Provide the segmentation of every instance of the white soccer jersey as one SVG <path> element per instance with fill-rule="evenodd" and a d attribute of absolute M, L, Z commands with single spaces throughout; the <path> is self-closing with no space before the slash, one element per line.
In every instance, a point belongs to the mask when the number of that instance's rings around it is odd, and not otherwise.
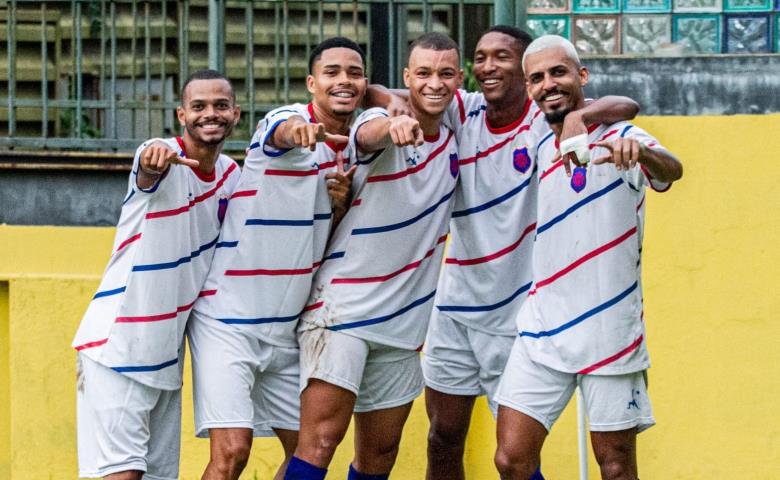
<path fill-rule="evenodd" d="M 111 257 L 99 287 L 84 316 L 72 346 L 94 361 L 152 387 L 169 390 L 181 387 L 179 359 L 185 325 L 191 309 L 198 296 L 209 294 L 202 289 L 215 249 L 219 247 L 218 236 L 229 198 L 238 180 L 239 172 L 237 164 L 225 155 L 219 155 L 213 174 L 209 176 L 187 166 L 172 165 L 153 187 L 147 190 L 140 189 L 136 183 L 140 154 L 151 142 L 162 142 L 184 155 L 184 145 L 180 138 L 148 140 L 138 148 L 129 182 L 128 193 L 123 203 Z"/>
<path fill-rule="evenodd" d="M 278 125 L 292 116 L 300 116 L 311 122 L 316 122 L 312 105 L 295 104 L 279 108 L 267 114 L 253 137 L 240 179 L 225 221 L 220 242 L 223 247 L 217 252 L 204 289 L 214 294 L 199 299 L 195 306 L 196 310 L 220 321 L 231 325 L 274 345 L 296 347 L 295 326 L 309 296 L 314 272 L 321 266 L 332 222 L 332 208 L 324 175 L 336 171 L 336 145 L 319 143 L 314 152 L 303 148 L 277 150 L 265 143 Z"/>
<path fill-rule="evenodd" d="M 536 225 L 536 194 L 537 182 L 534 150 L 540 131 L 548 128 L 536 104 L 528 100 L 520 117 L 514 122 L 502 128 L 493 128 L 487 123 L 485 98 L 482 94 L 459 91 L 447 112 L 447 123 L 453 125 L 459 144 L 460 177 L 454 196 L 454 209 L 451 222 L 451 240 L 435 303 L 437 308 L 451 318 L 477 330 L 492 334 L 513 335 L 515 331 L 515 316 L 530 289 L 532 277 L 531 255 Z"/>
<path fill-rule="evenodd" d="M 358 158 L 358 168 L 352 186 L 354 200 L 352 206 L 334 233 L 328 252 L 329 261 L 321 267 L 315 278 L 315 286 L 308 308 L 314 311 L 303 319 L 324 327 L 378 343 L 405 349 L 416 349 L 422 344 L 433 304 L 451 210 L 451 200 L 458 175 L 457 146 L 452 131 L 442 125 L 436 138 L 429 138 L 419 147 L 389 147 L 384 150 Z M 388 115 L 385 110 L 377 108 L 365 111 L 358 119 L 352 132 L 351 143 L 355 152 L 355 135 L 361 125 L 376 117 Z"/>
<path fill-rule="evenodd" d="M 628 171 L 618 171 L 613 164 L 593 165 L 575 169 L 571 178 L 567 177 L 561 162 L 551 163 L 558 146 L 552 131 L 538 145 L 539 188 L 537 230 L 533 256 L 534 282 L 532 289 L 517 318 L 519 333 L 534 361 L 563 372 L 587 374 L 625 374 L 645 369 L 650 365 L 645 345 L 641 285 L 641 251 L 643 227 L 645 184 L 661 192 L 671 186 L 652 179 L 639 164 Z M 631 136 L 649 148 L 662 148 L 655 139 L 639 128 L 625 122 L 609 125 L 596 125 L 589 128 L 592 159 L 607 153 L 606 149 L 594 146 L 596 142 Z"/>

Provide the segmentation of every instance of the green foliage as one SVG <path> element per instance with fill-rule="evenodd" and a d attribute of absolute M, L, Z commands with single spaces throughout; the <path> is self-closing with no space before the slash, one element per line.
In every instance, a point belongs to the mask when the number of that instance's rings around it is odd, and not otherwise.
<path fill-rule="evenodd" d="M 463 88 L 469 92 L 476 92 L 480 91 L 478 82 L 473 72 L 473 61 L 467 60 L 464 67 L 464 77 Z"/>

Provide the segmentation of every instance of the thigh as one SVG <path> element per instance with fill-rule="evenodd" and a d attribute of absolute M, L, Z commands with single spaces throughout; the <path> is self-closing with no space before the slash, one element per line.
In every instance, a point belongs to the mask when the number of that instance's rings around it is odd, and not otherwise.
<path fill-rule="evenodd" d="M 181 412 L 181 390 L 162 392 L 156 405 L 150 415 L 150 435 L 147 471 L 147 478 L 174 479 L 178 478 L 180 452 Z"/>
<path fill-rule="evenodd" d="M 298 336 L 300 351 L 300 390 L 304 391 L 312 379 L 317 379 L 353 393 L 356 397 L 359 391 L 369 353 L 368 343 L 361 339 L 340 332 L 314 326 L 299 331 Z"/>
<path fill-rule="evenodd" d="M 422 393 L 424 382 L 420 362 L 420 356 L 419 352 L 391 347 L 370 343 L 371 347 L 367 360 L 355 407 L 355 412 L 366 412 L 389 409 L 410 403 Z"/>
<path fill-rule="evenodd" d="M 533 361 L 527 353 L 524 341 L 519 337 L 514 340 L 512 349 L 498 387 L 495 399 L 497 403 L 522 413 L 534 419 L 545 427 L 549 431 L 568 403 L 576 387 L 577 379 L 576 375 L 555 370 Z"/>
<path fill-rule="evenodd" d="M 256 411 L 263 408 L 254 404 L 253 393 L 260 354 L 257 347 L 258 340 L 249 337 L 233 327 L 194 311 L 186 328 L 191 351 L 196 435 L 200 437 L 207 437 L 209 428 L 248 428 L 260 431 L 267 430 L 266 426 L 259 424 L 255 419 Z"/>
<path fill-rule="evenodd" d="M 83 477 L 101 477 L 114 473 L 132 470 L 147 471 L 147 459 L 149 451 L 150 433 L 150 416 L 162 391 L 144 385 L 93 361 L 84 355 L 79 355 L 79 368 L 80 376 L 77 394 L 79 475 Z"/>
<path fill-rule="evenodd" d="M 264 422 L 275 431 L 279 429 L 298 432 L 300 425 L 300 407 L 299 384 L 300 380 L 299 361 L 299 349 L 282 347 L 264 344 L 264 348 L 270 349 L 270 360 L 268 364 L 258 375 L 255 394 L 262 399 Z"/>
<path fill-rule="evenodd" d="M 472 329 L 468 329 L 469 341 L 478 365 L 479 382 L 482 392 L 487 396 L 489 407 L 495 418 L 497 412 L 497 405 L 494 400 L 500 380 L 506 365 L 515 340 L 515 336 L 505 336 L 488 333 Z"/>
<path fill-rule="evenodd" d="M 643 431 L 655 424 L 651 403 L 648 395 L 643 371 L 621 375 L 583 375 L 579 380 L 588 414 L 589 427 L 592 432 L 608 432 L 635 429 L 637 433 Z"/>
<path fill-rule="evenodd" d="M 468 338 L 467 328 L 440 312 L 434 312 L 429 327 L 422 360 L 422 369 L 426 386 L 433 390 L 446 394 L 465 396 L 476 396 L 484 393 L 480 384 L 480 367 Z"/>

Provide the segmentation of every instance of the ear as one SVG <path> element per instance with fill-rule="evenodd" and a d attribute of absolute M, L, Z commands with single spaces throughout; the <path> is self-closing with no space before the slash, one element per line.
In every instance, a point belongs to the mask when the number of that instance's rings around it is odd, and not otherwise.
<path fill-rule="evenodd" d="M 409 70 L 406 66 L 403 71 L 403 76 L 404 84 L 408 90 L 409 86 L 410 88 L 410 75 L 411 75 Z"/>
<path fill-rule="evenodd" d="M 186 124 L 185 117 L 185 113 L 183 107 L 179 106 L 176 109 L 177 118 L 178 118 L 180 124 L 183 128 Z"/>
<path fill-rule="evenodd" d="M 234 113 L 235 117 L 234 122 L 234 126 L 235 126 L 239 123 L 241 114 L 241 110 L 240 105 L 236 104 L 234 107 Z"/>
<path fill-rule="evenodd" d="M 307 89 L 309 93 L 313 95 L 315 91 L 315 80 L 314 76 L 310 74 L 310 75 L 307 76 L 306 81 Z"/>
<path fill-rule="evenodd" d="M 588 82 L 589 78 L 589 72 L 587 68 L 585 67 L 580 67 L 579 73 L 580 81 L 580 85 L 584 87 Z"/>

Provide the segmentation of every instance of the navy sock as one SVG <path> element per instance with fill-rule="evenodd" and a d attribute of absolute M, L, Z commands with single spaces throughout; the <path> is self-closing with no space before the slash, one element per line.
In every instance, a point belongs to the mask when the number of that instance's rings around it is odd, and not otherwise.
<path fill-rule="evenodd" d="M 324 480 L 327 472 L 327 468 L 321 468 L 307 462 L 297 457 L 293 456 L 289 463 L 285 473 L 284 480 Z"/>
<path fill-rule="evenodd" d="M 362 473 L 356 470 L 352 464 L 350 464 L 347 480 L 388 480 L 390 473 L 384 474 L 373 475 Z"/>
<path fill-rule="evenodd" d="M 537 469 L 529 480 L 545 480 L 541 472 L 541 470 L 539 466 Z"/>

